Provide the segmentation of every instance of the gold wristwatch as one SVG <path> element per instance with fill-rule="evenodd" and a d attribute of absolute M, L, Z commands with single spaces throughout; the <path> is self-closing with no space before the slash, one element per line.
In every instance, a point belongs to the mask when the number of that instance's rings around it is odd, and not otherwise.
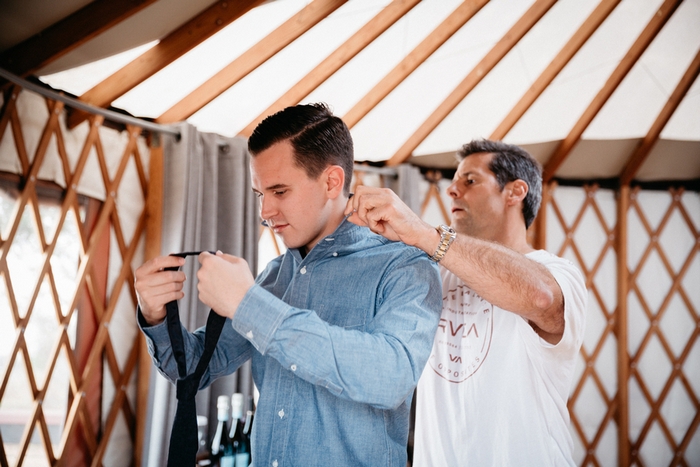
<path fill-rule="evenodd" d="M 456 237 L 456 233 L 454 229 L 449 226 L 442 224 L 435 228 L 441 234 L 440 242 L 434 254 L 429 258 L 436 262 L 440 262 L 442 260 L 450 246 Z"/>

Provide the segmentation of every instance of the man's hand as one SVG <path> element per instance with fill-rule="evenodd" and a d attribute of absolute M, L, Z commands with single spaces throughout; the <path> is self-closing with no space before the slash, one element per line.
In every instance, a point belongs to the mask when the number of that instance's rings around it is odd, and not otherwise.
<path fill-rule="evenodd" d="M 135 271 L 135 288 L 139 305 L 144 318 L 149 325 L 159 324 L 166 316 L 165 306 L 168 302 L 181 299 L 185 295 L 182 291 L 183 285 L 186 278 L 184 273 L 180 271 L 166 271 L 165 268 L 182 266 L 185 262 L 184 258 L 172 256 L 161 256 L 153 259 L 145 263 Z"/>
<path fill-rule="evenodd" d="M 361 226 L 367 226 L 374 232 L 383 236 L 392 241 L 401 241 L 406 244 L 420 248 L 431 255 L 439 241 L 440 237 L 435 228 L 426 223 L 415 213 L 390 189 L 358 186 L 354 194 L 349 200 L 345 210 L 345 215 L 353 213 L 347 220 Z"/>
<path fill-rule="evenodd" d="M 247 262 L 242 258 L 217 252 L 215 256 L 207 252 L 203 252 L 198 257 L 201 267 L 197 273 L 198 283 L 199 300 L 203 302 L 218 314 L 232 319 L 238 307 L 247 292 L 255 282 Z"/>

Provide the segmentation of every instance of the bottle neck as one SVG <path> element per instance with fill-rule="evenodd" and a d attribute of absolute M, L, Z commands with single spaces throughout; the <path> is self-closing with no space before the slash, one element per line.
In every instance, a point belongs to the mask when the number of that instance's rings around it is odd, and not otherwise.
<path fill-rule="evenodd" d="M 217 418 L 219 422 L 225 422 L 229 420 L 229 416 L 228 411 L 227 409 L 218 409 L 218 411 Z"/>
<path fill-rule="evenodd" d="M 252 411 L 248 411 L 246 415 L 245 426 L 244 424 L 243 432 L 247 435 L 250 431 L 251 425 L 253 417 L 253 413 Z"/>

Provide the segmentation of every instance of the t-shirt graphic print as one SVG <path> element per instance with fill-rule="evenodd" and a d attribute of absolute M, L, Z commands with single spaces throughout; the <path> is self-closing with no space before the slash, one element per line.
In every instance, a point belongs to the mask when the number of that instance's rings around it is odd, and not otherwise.
<path fill-rule="evenodd" d="M 493 333 L 493 306 L 459 281 L 454 281 L 455 286 L 447 289 L 443 297 L 443 312 L 439 324 L 431 355 L 428 363 L 435 373 L 450 382 L 457 383 L 463 382 L 473 375 L 483 363 L 488 355 Z"/>

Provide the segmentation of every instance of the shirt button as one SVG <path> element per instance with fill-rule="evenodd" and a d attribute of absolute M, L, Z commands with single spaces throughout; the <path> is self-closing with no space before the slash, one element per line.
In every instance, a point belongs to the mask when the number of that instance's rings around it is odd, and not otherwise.
<path fill-rule="evenodd" d="M 272 463 L 272 467 L 278 467 L 278 461 L 276 460 L 275 459 Z"/>
<path fill-rule="evenodd" d="M 252 331 L 248 331 L 246 334 L 246 336 L 248 339 L 252 339 L 253 337 L 253 333 Z"/>
<path fill-rule="evenodd" d="M 302 274 L 306 274 L 307 270 L 306 272 L 306 267 L 302 267 L 300 270 L 301 275 Z"/>
<path fill-rule="evenodd" d="M 332 255 L 332 256 L 337 257 L 338 255 L 338 253 L 337 252 L 333 252 Z"/>
<path fill-rule="evenodd" d="M 278 415 L 281 419 L 285 417 L 284 416 L 285 414 L 283 409 L 278 412 Z"/>
<path fill-rule="evenodd" d="M 297 366 L 294 364 L 292 364 L 290 368 L 292 371 L 296 371 L 297 370 Z"/>

